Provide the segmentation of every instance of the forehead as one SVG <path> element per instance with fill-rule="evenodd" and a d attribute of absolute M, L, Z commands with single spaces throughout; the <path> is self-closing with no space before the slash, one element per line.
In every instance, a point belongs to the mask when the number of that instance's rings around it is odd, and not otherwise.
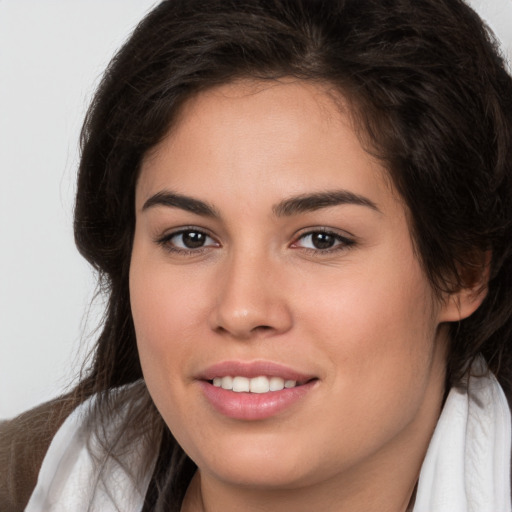
<path fill-rule="evenodd" d="M 340 187 L 359 193 L 394 194 L 385 169 L 362 147 L 356 132 L 351 108 L 345 98 L 328 85 L 294 80 L 258 82 L 246 80 L 220 86 L 200 93 L 184 105 L 176 122 L 165 138 L 147 154 L 143 162 L 137 192 L 138 205 L 147 196 L 161 189 L 170 188 L 189 193 L 193 185 L 195 193 L 210 196 L 219 189 L 242 195 L 252 188 L 266 187 L 268 196 L 290 195 L 307 193 Z"/>
<path fill-rule="evenodd" d="M 261 128 L 260 134 L 271 131 L 277 134 L 286 130 L 291 138 L 297 130 L 303 129 L 307 126 L 312 130 L 323 130 L 331 128 L 333 124 L 345 124 L 351 122 L 351 110 L 347 101 L 332 87 L 326 84 L 289 79 L 257 81 L 259 80 L 240 79 L 232 82 L 209 88 L 188 98 L 180 108 L 164 141 L 168 147 L 171 140 L 176 146 L 187 137 L 206 135 L 201 128 L 205 127 L 205 123 L 212 122 L 215 126 L 202 141 L 206 144 L 225 135 L 225 129 L 236 127 L 237 133 L 241 136 L 251 131 L 250 135 L 254 137 L 257 133 L 256 129 Z M 144 163 L 152 160 L 164 145 L 160 142 L 145 155 Z M 293 116 L 294 129 L 292 134 L 290 121 Z M 266 123 L 261 123 L 261 117 L 265 117 Z"/>

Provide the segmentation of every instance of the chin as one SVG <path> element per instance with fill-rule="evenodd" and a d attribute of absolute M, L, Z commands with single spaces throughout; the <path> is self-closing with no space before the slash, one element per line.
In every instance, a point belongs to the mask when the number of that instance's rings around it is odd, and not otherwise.
<path fill-rule="evenodd" d="M 298 448 L 297 444 L 287 439 L 268 439 L 269 436 L 262 436 L 268 438 L 250 439 L 246 438 L 237 443 L 235 439 L 219 443 L 212 449 L 199 448 L 200 457 L 194 457 L 194 450 L 190 450 L 192 458 L 202 472 L 212 475 L 217 479 L 226 483 L 249 488 L 273 490 L 301 487 L 308 483 L 311 479 L 311 464 L 306 462 L 312 458 Z"/>

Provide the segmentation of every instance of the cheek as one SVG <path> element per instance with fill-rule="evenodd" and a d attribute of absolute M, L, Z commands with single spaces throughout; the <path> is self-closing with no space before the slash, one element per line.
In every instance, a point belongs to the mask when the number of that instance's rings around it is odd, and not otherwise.
<path fill-rule="evenodd" d="M 303 299 L 301 306 L 303 313 L 310 315 L 312 329 L 327 332 L 332 339 L 342 339 L 350 350 L 359 347 L 363 350 L 383 350 L 414 333 L 424 337 L 428 327 L 427 337 L 431 337 L 435 321 L 433 308 L 428 305 L 432 303 L 430 289 L 420 270 L 414 265 L 402 269 L 384 265 L 386 270 L 370 269 L 363 272 L 351 272 L 350 268 L 346 271 L 340 272 L 336 279 L 325 279 L 321 284 L 304 282 L 301 287 Z"/>
<path fill-rule="evenodd" d="M 186 361 L 190 360 L 198 334 L 197 324 L 190 287 L 182 286 L 174 281 L 171 276 L 164 276 L 161 269 L 156 268 L 154 264 L 146 265 L 135 258 L 132 261 L 130 280 L 130 297 L 140 361 L 147 388 L 158 410 L 173 433 L 183 439 L 187 439 L 187 431 L 184 427 L 183 419 L 187 418 L 185 425 L 192 429 L 198 419 L 191 415 L 183 396 L 188 392 L 180 371 Z"/>
<path fill-rule="evenodd" d="M 143 374 L 151 394 L 158 406 L 162 397 L 171 394 L 176 387 L 168 384 L 179 384 L 179 367 L 196 345 L 200 325 L 198 321 L 199 312 L 203 307 L 198 301 L 198 295 L 192 283 L 175 278 L 180 274 L 170 272 L 169 265 L 144 256 L 144 247 L 135 243 L 130 268 L 130 298 L 137 343 Z"/>
<path fill-rule="evenodd" d="M 304 323 L 309 331 L 309 338 L 316 339 L 322 351 L 329 354 L 332 362 L 332 377 L 341 392 L 355 390 L 362 403 L 382 401 L 407 400 L 407 393 L 412 397 L 426 385 L 429 369 L 434 356 L 437 323 L 430 288 L 415 259 L 395 261 L 382 257 L 381 263 L 363 272 L 347 272 L 334 284 L 324 283 L 315 296 L 313 288 L 308 289 L 306 295 L 309 299 L 302 304 L 302 318 L 309 318 Z"/>
<path fill-rule="evenodd" d="M 130 272 L 130 297 L 140 361 L 146 385 L 154 403 L 173 434 L 186 447 L 188 453 L 198 454 L 194 432 L 204 431 L 204 420 L 191 405 L 187 398 L 190 393 L 191 382 L 184 375 L 184 367 L 197 356 L 198 340 L 205 340 L 204 319 L 207 314 L 206 293 L 197 293 L 197 287 L 188 279 L 176 279 L 179 273 L 170 273 L 166 265 L 159 267 L 154 262 L 146 263 L 134 252 Z"/>
<path fill-rule="evenodd" d="M 199 282 L 182 269 L 177 270 L 167 262 L 165 253 L 160 254 L 146 240 L 139 240 L 136 233 L 130 267 L 130 298 L 133 317 L 138 341 L 141 351 L 149 350 L 159 352 L 163 355 L 176 349 L 187 337 L 191 327 L 198 326 L 197 318 L 205 306 L 201 302 L 206 296 L 203 289 L 198 293 Z"/>

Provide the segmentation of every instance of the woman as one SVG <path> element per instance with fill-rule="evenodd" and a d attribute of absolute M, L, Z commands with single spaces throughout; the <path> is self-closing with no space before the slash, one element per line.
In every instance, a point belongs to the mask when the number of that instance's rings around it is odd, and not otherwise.
<path fill-rule="evenodd" d="M 512 82 L 491 38 L 474 12 L 458 0 L 331 0 L 317 3 L 311 0 L 169 0 L 159 5 L 140 25 L 109 66 L 84 124 L 75 216 L 75 236 L 80 251 L 98 271 L 109 300 L 92 367 L 73 394 L 13 422 L 6 508 L 27 510 L 326 511 L 510 511 L 510 415 L 505 396 L 511 392 L 512 261 L 510 240 L 512 225 Z M 37 435 L 41 441 L 28 466 L 24 442 Z M 29 475 L 16 497 L 16 472 Z M 32 480 L 43 460 L 36 486 Z"/>

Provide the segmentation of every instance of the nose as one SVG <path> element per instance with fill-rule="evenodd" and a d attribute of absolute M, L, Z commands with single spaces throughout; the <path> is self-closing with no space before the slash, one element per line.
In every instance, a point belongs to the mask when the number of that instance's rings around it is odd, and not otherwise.
<path fill-rule="evenodd" d="M 279 264 L 267 258 L 253 254 L 249 256 L 242 254 L 234 255 L 225 262 L 219 277 L 219 289 L 216 302 L 212 312 L 210 321 L 212 329 L 219 333 L 243 340 L 264 336 L 270 336 L 284 333 L 292 327 L 293 321 L 289 303 L 286 297 L 286 288 L 283 284 L 283 274 Z"/>

